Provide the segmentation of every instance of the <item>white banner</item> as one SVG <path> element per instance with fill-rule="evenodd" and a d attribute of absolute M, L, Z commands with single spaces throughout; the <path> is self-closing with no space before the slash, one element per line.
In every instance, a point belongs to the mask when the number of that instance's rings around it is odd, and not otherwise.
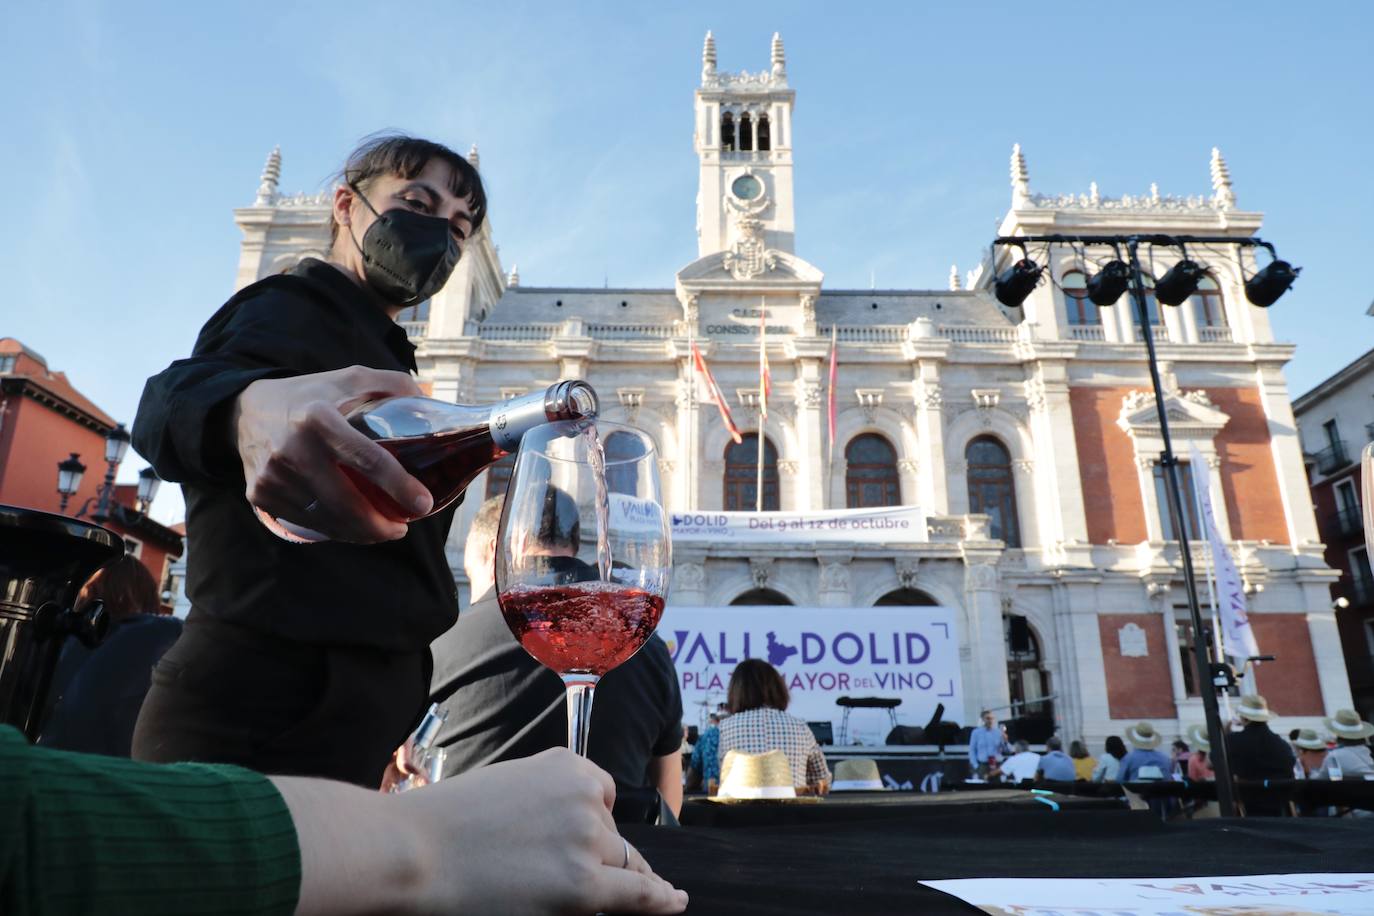
<path fill-rule="evenodd" d="M 779 669 L 792 695 L 788 713 L 808 721 L 832 721 L 837 742 L 844 710 L 835 703 L 840 696 L 901 699 L 895 711 L 900 724 L 925 725 L 939 702 L 945 705 L 944 719 L 964 724 L 958 640 L 954 611 L 941 607 L 818 608 L 787 606 L 700 607 L 669 605 L 657 632 L 669 645 L 680 682 L 686 722 L 694 725 L 726 699 L 731 671 L 744 658 L 761 658 Z M 892 726 L 886 709 L 858 708 L 849 716 L 848 743 L 882 744 Z"/>
<path fill-rule="evenodd" d="M 672 538 L 676 543 L 707 542 L 715 544 L 745 544 L 886 543 L 926 542 L 928 536 L 926 515 L 920 508 L 911 506 L 900 507 L 806 512 L 711 512 L 673 513 L 671 519 Z"/>
<path fill-rule="evenodd" d="M 1219 532 L 1212 507 L 1205 463 L 1194 443 L 1191 454 L 1194 486 L 1203 517 L 1202 522 L 1210 547 L 1217 589 L 1217 608 L 1222 624 L 1223 643 L 1226 654 L 1239 660 L 1242 666 L 1246 659 L 1260 654 L 1249 620 L 1243 582 L 1233 559 Z"/>
<path fill-rule="evenodd" d="M 1190 916 L 1194 914 L 1312 914 L 1368 914 L 1374 911 L 1374 873 L 1320 873 L 1306 874 L 1107 879 L 1024 878 L 934 880 L 919 883 L 954 896 L 985 913 L 1000 916 Z"/>

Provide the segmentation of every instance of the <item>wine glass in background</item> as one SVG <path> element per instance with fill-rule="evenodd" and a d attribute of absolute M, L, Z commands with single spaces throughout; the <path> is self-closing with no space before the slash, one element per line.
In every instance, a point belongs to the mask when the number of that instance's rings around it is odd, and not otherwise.
<path fill-rule="evenodd" d="M 671 568 L 671 541 L 662 502 L 656 450 L 650 437 L 640 430 L 618 424 L 574 422 L 549 423 L 530 430 L 521 443 L 508 488 L 498 532 L 496 578 L 499 605 L 510 630 L 531 656 L 560 675 L 567 689 L 570 749 L 585 757 L 594 688 L 600 677 L 635 654 L 653 634 L 663 612 Z"/>

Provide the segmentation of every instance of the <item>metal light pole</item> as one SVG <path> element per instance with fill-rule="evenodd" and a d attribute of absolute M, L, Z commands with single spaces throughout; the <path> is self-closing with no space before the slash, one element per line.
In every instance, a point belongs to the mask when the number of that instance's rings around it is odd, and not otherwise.
<path fill-rule="evenodd" d="M 1047 235 L 998 237 L 993 244 L 1020 247 L 1024 258 L 1006 275 L 1007 299 L 998 288 L 1000 302 L 1019 305 L 1037 284 L 1041 269 L 1025 256 L 1026 243 L 1070 244 L 1111 246 L 1118 254 L 1123 244 L 1129 255 L 1129 290 L 1136 309 L 1138 323 L 1146 345 L 1148 363 L 1163 445 L 1160 458 L 1168 499 L 1168 511 L 1179 546 L 1186 593 L 1194 634 L 1194 661 L 1212 750 L 1210 755 L 1216 777 L 1219 806 L 1223 816 L 1234 816 L 1234 789 L 1225 738 L 1227 733 L 1221 720 L 1217 698 L 1217 674 L 1226 670 L 1224 659 L 1212 659 L 1213 641 L 1201 637 L 1205 634 L 1188 536 L 1185 526 L 1181 491 L 1152 331 L 1145 299 L 1138 249 L 1140 243 L 1178 247 L 1191 243 L 1265 248 L 1274 256 L 1273 246 L 1257 238 L 1152 235 L 1096 236 Z M 1258 307 L 1269 307 L 1296 280 L 1298 269 L 1276 258 L 1245 283 L 1246 298 Z M 1106 305 L 1116 300 L 1111 297 L 1095 304 Z"/>
<path fill-rule="evenodd" d="M 1160 459 L 1164 472 L 1172 527 L 1178 541 L 1186 593 L 1194 635 L 1194 655 L 1198 682 L 1211 745 L 1210 759 L 1215 773 L 1221 816 L 1235 816 L 1234 793 L 1224 725 L 1221 721 L 1210 655 L 1213 641 L 1203 638 L 1204 630 L 1187 530 L 1183 522 L 1184 516 L 1177 470 L 1177 459 L 1174 453 L 1152 331 L 1145 299 L 1138 254 L 1138 238 L 1132 237 L 1126 240 L 1131 271 L 1130 292 L 1136 307 L 1138 323 L 1146 344 L 1148 362 L 1163 446 Z"/>

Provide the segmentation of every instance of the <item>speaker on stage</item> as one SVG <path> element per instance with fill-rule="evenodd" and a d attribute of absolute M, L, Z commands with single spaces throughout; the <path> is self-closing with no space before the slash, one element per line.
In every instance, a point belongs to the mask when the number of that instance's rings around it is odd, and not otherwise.
<path fill-rule="evenodd" d="M 900 725 L 893 728 L 884 740 L 887 745 L 914 745 L 923 743 L 925 731 L 921 726 L 908 726 Z"/>

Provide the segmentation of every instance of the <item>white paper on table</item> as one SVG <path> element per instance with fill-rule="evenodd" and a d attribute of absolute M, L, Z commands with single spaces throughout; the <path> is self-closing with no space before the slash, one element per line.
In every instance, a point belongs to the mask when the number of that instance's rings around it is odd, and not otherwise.
<path fill-rule="evenodd" d="M 1245 913 L 1249 916 L 1367 916 L 1374 911 L 1374 873 L 1325 873 L 1317 874 L 1090 879 L 1032 878 L 1003 878 L 921 881 L 922 885 L 947 893 L 995 916 L 1238 916 Z"/>

